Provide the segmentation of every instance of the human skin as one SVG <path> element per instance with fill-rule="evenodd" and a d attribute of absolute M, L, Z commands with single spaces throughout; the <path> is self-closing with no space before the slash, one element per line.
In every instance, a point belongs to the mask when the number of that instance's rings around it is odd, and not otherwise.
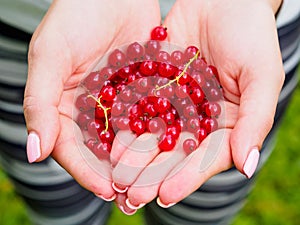
<path fill-rule="evenodd" d="M 186 158 L 182 157 L 172 161 L 166 159 L 170 158 L 171 153 L 165 153 L 152 156 L 150 164 L 145 160 L 145 169 L 141 172 L 139 166 L 134 177 L 124 178 L 121 174 L 125 171 L 124 161 L 129 165 L 135 165 L 134 161 L 138 155 L 138 149 L 125 148 L 113 149 L 113 152 L 124 151 L 122 154 L 118 153 L 119 161 L 113 172 L 114 182 L 130 183 L 127 193 L 129 205 L 140 207 L 158 197 L 158 203 L 163 207 L 168 207 L 188 196 L 212 176 L 230 168 L 234 164 L 236 168 L 248 178 L 252 176 L 258 163 L 259 151 L 265 138 L 272 126 L 278 97 L 284 81 L 284 73 L 278 40 L 274 14 L 279 6 L 281 1 L 224 0 L 215 0 L 207 1 L 191 0 L 188 4 L 183 0 L 178 0 L 163 23 L 168 29 L 168 41 L 181 46 L 195 45 L 200 47 L 200 53 L 209 63 L 214 65 L 218 68 L 220 82 L 223 88 L 226 105 L 233 109 L 226 113 L 226 120 L 230 121 L 218 131 L 213 133 L 201 144 L 197 150 Z M 155 176 L 154 172 L 159 172 L 162 180 L 152 183 L 151 176 Z M 162 163 L 158 170 L 153 170 L 151 175 L 151 168 L 156 168 L 158 163 Z M 203 160 L 208 160 L 209 163 L 205 163 L 205 170 L 203 170 Z M 173 153 L 179 155 L 180 151 Z M 168 167 L 162 165 L 168 163 Z"/>
<path fill-rule="evenodd" d="M 115 193 L 111 185 L 111 170 L 104 166 L 101 176 L 92 169 L 81 156 L 77 148 L 77 144 L 72 132 L 74 125 L 72 117 L 73 99 L 76 88 L 86 70 L 93 64 L 95 60 L 109 50 L 122 45 L 130 43 L 134 40 L 148 40 L 150 30 L 160 22 L 160 14 L 158 2 L 151 0 L 142 1 L 136 0 L 89 0 L 85 1 L 77 0 L 57 1 L 53 2 L 50 8 L 35 32 L 31 41 L 29 49 L 29 60 L 28 78 L 25 91 L 24 104 L 24 111 L 28 133 L 29 131 L 27 150 L 29 162 L 40 162 L 50 155 L 64 168 L 86 189 L 106 199 L 114 199 Z M 148 10 L 139 10 L 144 8 Z"/>
<path fill-rule="evenodd" d="M 135 213 L 126 204 L 126 199 L 136 206 L 142 205 L 159 196 L 161 206 L 169 206 L 181 200 L 203 184 L 210 177 L 231 167 L 233 163 L 241 172 L 250 177 L 251 173 L 245 173 L 244 166 L 250 151 L 260 148 L 264 139 L 272 125 L 277 101 L 284 77 L 276 31 L 274 13 L 279 5 L 279 1 L 252 0 L 223 0 L 199 1 L 194 0 L 190 1 L 178 0 L 167 17 L 164 24 L 168 29 L 168 41 L 184 47 L 192 44 L 200 47 L 200 54 L 219 69 L 219 78 L 223 88 L 229 110 L 226 114 L 226 121 L 220 130 L 207 138 L 191 156 L 188 162 L 182 157 L 168 168 L 164 169 L 164 177 L 149 189 L 135 186 L 148 175 L 145 171 L 136 173 L 136 179 L 129 187 L 127 193 L 117 195 L 111 184 L 110 176 L 117 184 L 119 175 L 118 169 L 113 171 L 104 167 L 102 176 L 95 172 L 81 157 L 71 131 L 74 125 L 71 111 L 75 89 L 83 74 L 99 56 L 111 49 L 133 41 L 149 39 L 149 31 L 161 22 L 158 1 L 106 1 L 92 0 L 84 1 L 72 1 L 55 1 L 34 34 L 29 51 L 29 68 L 24 103 L 24 112 L 29 135 L 28 154 L 31 162 L 42 161 L 50 155 L 63 167 L 85 188 L 105 199 L 112 199 L 116 197 L 116 204 L 127 214 Z M 220 139 L 223 147 L 218 149 L 210 165 L 205 172 L 199 173 L 199 162 L 204 157 L 202 149 L 211 150 L 211 141 Z M 119 169 L 118 162 L 134 160 L 131 153 L 127 154 L 127 146 L 113 149 L 115 165 Z M 151 162 L 161 161 L 164 155 L 159 154 L 143 167 L 151 169 Z M 129 134 L 125 134 L 134 142 L 136 138 Z M 176 166 L 182 170 L 172 172 Z M 183 176 L 187 181 L 182 186 Z M 118 144 L 116 139 L 114 146 Z"/>

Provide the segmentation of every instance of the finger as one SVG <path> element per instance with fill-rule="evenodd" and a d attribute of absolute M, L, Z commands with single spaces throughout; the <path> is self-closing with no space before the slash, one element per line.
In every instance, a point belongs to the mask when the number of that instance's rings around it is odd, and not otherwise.
<path fill-rule="evenodd" d="M 128 207 L 126 203 L 127 195 L 126 193 L 117 193 L 115 201 L 116 205 L 119 209 L 120 210 L 125 214 L 127 215 L 131 215 L 135 214 L 137 210 L 136 209 L 132 209 Z"/>
<path fill-rule="evenodd" d="M 189 13 L 186 13 L 186 10 L 182 10 L 187 7 L 181 4 L 187 4 L 183 1 L 176 1 L 166 17 L 164 22 L 164 26 L 166 26 L 168 30 L 168 41 L 179 46 L 187 46 L 191 45 L 200 46 L 200 40 L 199 42 L 200 33 L 200 29 L 194 26 L 193 33 L 190 32 L 190 26 L 186 26 L 191 24 L 195 25 L 199 24 L 199 17 L 195 16 L 189 16 L 192 15 L 199 15 L 199 7 L 189 7 Z M 199 1 L 194 1 L 189 4 L 194 5 L 198 5 Z"/>
<path fill-rule="evenodd" d="M 54 146 L 60 128 L 58 107 L 64 86 L 64 81 L 69 73 L 70 75 L 70 69 L 67 65 L 71 65 L 71 64 L 67 48 L 63 51 L 64 45 L 60 45 L 52 40 L 58 40 L 62 39 L 59 34 L 53 33 L 49 30 L 41 36 L 36 37 L 36 34 L 30 44 L 29 53 L 28 76 L 25 90 L 24 101 L 24 112 L 27 128 L 29 133 L 27 149 L 29 162 L 39 161 L 45 159 L 51 152 Z"/>
<path fill-rule="evenodd" d="M 278 49 L 274 47 L 274 52 L 270 52 L 268 59 L 262 60 L 262 65 L 251 66 L 239 77 L 239 84 L 241 92 L 240 105 L 237 122 L 233 130 L 230 141 L 234 163 L 238 170 L 245 174 L 249 179 L 253 174 L 257 166 L 259 159 L 259 152 L 264 140 L 272 127 L 274 119 L 279 94 L 283 84 L 284 76 L 283 67 L 281 61 L 280 54 L 275 50 Z"/>
<path fill-rule="evenodd" d="M 112 148 L 110 155 L 110 160 L 113 168 L 117 164 L 123 154 L 130 144 L 136 139 L 136 135 L 129 130 L 122 130 L 117 133 L 113 143 Z"/>
<path fill-rule="evenodd" d="M 109 162 L 105 160 L 98 160 L 96 156 L 84 145 L 83 139 L 81 131 L 74 121 L 66 117 L 62 116 L 59 118 L 64 125 L 62 128 L 56 144 L 54 149 L 52 153 L 52 157 L 67 171 L 68 171 L 73 178 L 82 186 L 86 189 L 94 193 L 98 196 L 106 200 L 113 200 L 115 197 L 115 192 L 112 188 L 111 183 L 112 183 L 111 174 L 111 167 Z"/>
<path fill-rule="evenodd" d="M 113 181 L 117 186 L 121 185 L 122 186 L 128 186 L 132 184 L 143 170 L 156 156 L 159 152 L 157 141 L 157 135 L 150 133 L 145 133 L 136 138 L 135 140 L 122 155 L 118 163 L 113 170 L 112 178 L 113 176 Z"/>
<path fill-rule="evenodd" d="M 186 157 L 186 153 L 183 149 L 183 142 L 187 139 L 192 139 L 196 140 L 193 134 L 188 132 L 183 132 L 180 136 L 178 142 L 173 150 L 168 152 L 163 152 L 158 155 L 142 172 L 138 177 L 134 183 L 130 186 L 127 192 L 128 199 L 126 200 L 126 204 L 131 208 L 136 209 L 140 208 L 147 203 L 151 201 L 158 195 L 158 191 L 161 184 L 172 169 L 180 162 Z"/>
<path fill-rule="evenodd" d="M 221 108 L 221 113 L 218 117 L 217 120 L 219 129 L 220 128 L 233 128 L 235 125 L 238 118 L 238 114 L 239 106 L 236 104 L 232 103 L 228 101 L 220 101 L 219 104 Z"/>
<path fill-rule="evenodd" d="M 229 168 L 232 166 L 232 161 L 229 140 L 231 129 L 220 129 L 210 134 L 200 145 L 197 150 L 193 152 L 189 155 L 171 171 L 160 187 L 157 201 L 161 206 L 166 208 L 171 206 L 180 201 L 196 190 L 206 181 L 212 176 Z"/>

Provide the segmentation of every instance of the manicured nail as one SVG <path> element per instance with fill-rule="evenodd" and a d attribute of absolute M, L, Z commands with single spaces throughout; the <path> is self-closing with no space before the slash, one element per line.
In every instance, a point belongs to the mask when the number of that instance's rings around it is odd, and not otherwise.
<path fill-rule="evenodd" d="M 118 187 L 118 185 L 113 182 L 112 184 L 112 188 L 116 191 L 120 193 L 125 193 L 128 189 L 128 187 Z"/>
<path fill-rule="evenodd" d="M 109 202 L 115 200 L 116 196 L 115 194 L 109 198 L 107 198 L 101 195 L 95 194 L 96 196 L 104 200 Z"/>
<path fill-rule="evenodd" d="M 125 204 L 129 207 L 128 208 L 135 210 L 142 208 L 144 205 L 145 207 L 145 203 L 142 203 L 137 206 L 136 206 L 131 203 L 130 202 L 128 198 L 125 200 Z"/>
<path fill-rule="evenodd" d="M 129 216 L 134 214 L 138 211 L 136 209 L 134 210 L 126 211 L 123 205 L 118 205 L 118 208 L 125 214 Z"/>
<path fill-rule="evenodd" d="M 158 205 L 163 208 L 168 208 L 175 205 L 177 203 L 170 203 L 167 205 L 161 202 L 160 198 L 158 196 L 156 200 Z"/>
<path fill-rule="evenodd" d="M 248 156 L 244 164 L 243 169 L 244 173 L 248 179 L 252 177 L 257 167 L 259 160 L 260 155 L 259 151 L 257 147 L 256 147 L 252 149 L 248 155 Z"/>
<path fill-rule="evenodd" d="M 40 144 L 40 140 L 37 134 L 33 132 L 30 132 L 27 139 L 27 154 L 28 162 L 31 163 L 35 162 L 39 157 L 40 159 L 41 153 Z"/>

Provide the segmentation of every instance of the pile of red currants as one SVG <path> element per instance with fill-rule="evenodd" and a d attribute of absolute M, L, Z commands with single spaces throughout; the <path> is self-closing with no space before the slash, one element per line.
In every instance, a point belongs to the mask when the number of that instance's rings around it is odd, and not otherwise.
<path fill-rule="evenodd" d="M 198 48 L 194 46 L 190 46 L 183 50 L 175 49 L 171 50 L 169 45 L 160 41 L 166 38 L 166 28 L 158 27 L 152 31 L 150 40 L 143 44 L 135 42 L 122 49 L 116 49 L 108 55 L 105 64 L 88 74 L 80 84 L 81 90 L 76 99 L 76 107 L 79 111 L 76 121 L 82 131 L 86 146 L 100 159 L 108 159 L 116 133 L 121 130 L 129 130 L 138 136 L 146 132 L 158 134 L 158 146 L 161 151 L 169 151 L 174 149 L 181 132 L 186 131 L 192 133 L 195 138 L 185 140 L 182 148 L 187 154 L 195 150 L 208 134 L 218 129 L 217 119 L 221 113 L 222 89 L 218 81 L 218 74 L 215 67 L 207 64 L 205 59 L 201 57 Z M 162 48 L 167 46 L 168 49 Z"/>

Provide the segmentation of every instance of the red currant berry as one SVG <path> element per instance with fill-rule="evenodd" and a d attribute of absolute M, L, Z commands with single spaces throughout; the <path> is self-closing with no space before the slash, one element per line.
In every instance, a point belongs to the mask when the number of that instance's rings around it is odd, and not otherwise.
<path fill-rule="evenodd" d="M 206 61 L 202 58 L 199 58 L 195 59 L 192 63 L 192 65 L 191 63 L 193 69 L 200 72 L 204 72 L 206 70 L 207 66 L 207 65 Z"/>
<path fill-rule="evenodd" d="M 155 74 L 157 70 L 158 66 L 157 62 L 151 61 L 145 61 L 141 63 L 139 68 L 141 73 L 146 76 L 151 76 Z"/>
<path fill-rule="evenodd" d="M 120 50 L 119 49 L 115 49 L 109 56 L 108 58 L 108 62 L 111 66 L 116 67 L 120 67 L 124 65 L 126 61 L 126 57 L 124 53 Z"/>
<path fill-rule="evenodd" d="M 122 102 L 130 102 L 133 98 L 133 93 L 131 89 L 127 87 L 119 93 L 119 95 L 121 99 L 122 100 L 124 101 Z"/>
<path fill-rule="evenodd" d="M 125 111 L 125 105 L 121 102 L 117 102 L 117 101 L 112 104 L 111 113 L 112 116 L 115 117 L 122 115 Z"/>
<path fill-rule="evenodd" d="M 176 125 L 168 125 L 167 127 L 166 134 L 171 134 L 176 140 L 179 136 L 181 131 L 181 127 L 175 124 Z"/>
<path fill-rule="evenodd" d="M 98 132 L 98 130 L 102 131 L 104 128 L 105 130 L 105 126 L 102 120 L 95 119 L 97 120 L 90 120 L 87 124 L 87 130 L 90 135 L 96 137 L 96 136 Z"/>
<path fill-rule="evenodd" d="M 111 143 L 113 142 L 115 135 L 113 130 L 111 129 L 106 130 L 108 131 L 104 130 L 99 130 L 99 138 L 102 142 Z"/>
<path fill-rule="evenodd" d="M 173 124 L 175 120 L 175 115 L 172 113 L 168 111 L 166 111 L 161 113 L 158 115 L 158 116 L 165 121 L 166 124 L 169 125 Z"/>
<path fill-rule="evenodd" d="M 164 41 L 167 37 L 167 28 L 162 26 L 158 26 L 154 28 L 151 32 L 151 40 L 155 40 Z"/>
<path fill-rule="evenodd" d="M 175 125 L 178 126 L 181 131 L 185 131 L 187 127 L 186 128 L 187 123 L 187 119 L 183 117 L 184 118 L 178 119 L 175 121 Z"/>
<path fill-rule="evenodd" d="M 146 54 L 151 55 L 149 56 L 154 56 L 160 51 L 161 47 L 160 42 L 156 40 L 149 40 L 145 45 L 145 50 Z"/>
<path fill-rule="evenodd" d="M 138 79 L 136 83 L 135 84 L 135 90 L 140 93 L 145 93 L 149 91 L 152 86 L 151 80 L 145 77 Z"/>
<path fill-rule="evenodd" d="M 159 63 L 158 70 L 159 75 L 162 77 L 168 78 L 172 76 L 173 76 L 176 71 L 176 67 L 175 67 L 172 65 L 168 63 Z"/>
<path fill-rule="evenodd" d="M 101 89 L 100 93 L 101 99 L 102 99 L 106 101 L 113 101 L 116 96 L 116 92 L 115 88 L 109 85 L 106 86 L 105 86 Z"/>
<path fill-rule="evenodd" d="M 87 102 L 87 98 L 88 98 L 86 93 L 82 93 L 84 94 L 79 95 L 76 100 L 75 104 L 76 108 L 80 110 L 81 111 L 87 111 L 91 109 Z"/>
<path fill-rule="evenodd" d="M 145 122 L 142 120 L 137 118 L 137 119 L 130 120 L 129 125 L 131 130 L 138 136 L 144 133 L 146 128 Z"/>
<path fill-rule="evenodd" d="M 134 104 L 128 109 L 129 113 L 129 117 L 130 119 L 133 118 L 138 118 L 142 117 L 144 113 L 143 110 L 142 106 L 138 104 Z"/>
<path fill-rule="evenodd" d="M 117 128 L 121 130 L 129 130 L 129 125 L 130 119 L 127 117 L 122 116 L 118 118 L 117 117 L 116 124 Z"/>
<path fill-rule="evenodd" d="M 150 102 L 146 104 L 143 109 L 144 110 L 144 114 L 149 117 L 155 117 L 157 114 L 157 112 L 154 107 L 153 103 Z"/>
<path fill-rule="evenodd" d="M 144 48 L 144 47 L 137 42 L 133 42 L 135 43 L 130 44 L 127 48 L 126 54 L 127 52 L 127 57 L 131 60 L 135 61 L 136 62 L 142 60 L 145 53 Z"/>
<path fill-rule="evenodd" d="M 166 112 L 171 106 L 171 104 L 169 100 L 165 98 L 157 98 L 157 99 L 154 104 L 154 107 L 157 112 L 160 113 Z"/>
<path fill-rule="evenodd" d="M 170 57 L 171 64 L 178 67 L 178 66 L 183 65 L 185 60 L 183 52 L 179 51 L 180 50 L 176 50 L 172 52 L 171 55 L 171 59 Z"/>
<path fill-rule="evenodd" d="M 193 87 L 191 91 L 193 92 L 190 95 L 191 99 L 193 100 L 194 104 L 200 104 L 204 99 L 205 95 L 203 91 L 202 92 L 201 88 Z"/>
<path fill-rule="evenodd" d="M 170 55 L 168 52 L 164 51 L 160 50 L 162 51 L 159 51 L 156 57 L 158 62 L 161 62 L 170 63 L 171 56 Z"/>
<path fill-rule="evenodd" d="M 88 121 L 90 121 L 92 117 L 91 114 L 92 113 L 86 112 L 84 113 L 80 113 L 77 118 L 77 123 L 82 130 L 86 130 L 87 129 L 87 125 Z"/>
<path fill-rule="evenodd" d="M 190 154 L 192 152 L 196 150 L 197 146 L 197 144 L 195 140 L 193 139 L 186 139 L 183 143 L 183 150 L 184 150 L 186 154 Z"/>
<path fill-rule="evenodd" d="M 176 139 L 173 135 L 169 134 L 163 134 L 159 139 L 159 141 L 158 146 L 161 151 L 169 151 L 173 150 L 174 146 L 175 148 L 176 143 Z"/>
<path fill-rule="evenodd" d="M 92 72 L 84 79 L 83 83 L 88 90 L 92 90 L 99 86 L 102 81 L 101 74 L 100 75 L 99 71 L 95 71 L 97 72 Z"/>
<path fill-rule="evenodd" d="M 88 139 L 85 143 L 85 144 L 90 150 L 94 150 L 93 149 L 97 143 L 98 142 L 97 139 L 93 138 Z"/>
<path fill-rule="evenodd" d="M 205 112 L 207 116 L 212 117 L 216 117 L 220 115 L 221 113 L 221 106 L 216 102 L 210 102 L 206 105 L 205 109 Z"/>
<path fill-rule="evenodd" d="M 193 71 L 191 75 L 192 79 L 191 83 L 190 81 L 191 86 L 197 86 L 204 87 L 206 83 L 206 81 L 205 77 L 202 73 L 197 71 Z"/>
<path fill-rule="evenodd" d="M 156 117 L 151 119 L 150 119 L 147 124 L 147 130 L 152 133 L 162 133 L 165 129 L 165 124 L 162 120 L 161 118 Z"/>
<path fill-rule="evenodd" d="M 216 130 L 217 130 L 218 126 L 218 123 L 216 119 L 215 118 L 205 117 L 201 122 L 201 127 L 202 127 L 208 132 L 206 133 L 210 133 Z"/>
<path fill-rule="evenodd" d="M 187 47 L 184 53 L 186 61 L 188 61 L 196 55 L 199 50 L 196 46 L 191 46 Z"/>
<path fill-rule="evenodd" d="M 105 117 L 105 113 L 103 109 L 103 108 L 97 106 L 95 109 L 95 117 L 98 119 L 103 119 Z"/>
<path fill-rule="evenodd" d="M 172 98 L 174 95 L 175 89 L 174 91 L 174 87 L 173 85 L 169 85 L 157 91 L 160 91 L 160 93 L 157 93 L 157 96 L 162 96 L 168 99 Z"/>
<path fill-rule="evenodd" d="M 193 105 L 189 105 L 183 109 L 183 113 L 186 118 L 190 118 L 197 117 L 198 113 L 196 107 Z"/>
<path fill-rule="evenodd" d="M 104 142 L 100 142 L 96 144 L 95 145 L 92 151 L 93 151 L 93 152 L 96 156 L 98 159 L 103 160 L 108 160 L 110 158 L 109 154 L 110 156 L 111 148 L 112 148 L 111 144 L 110 144 L 106 142 L 102 143 Z"/>
<path fill-rule="evenodd" d="M 222 99 L 222 93 L 221 91 L 222 89 L 215 87 L 213 88 L 211 88 L 208 93 L 207 99 L 209 99 L 211 101 L 217 101 Z"/>
<path fill-rule="evenodd" d="M 114 68 L 109 67 L 105 67 L 101 69 L 100 72 L 100 76 L 103 82 L 106 81 L 108 81 L 115 73 L 116 72 Z"/>
<path fill-rule="evenodd" d="M 190 82 L 191 80 L 191 78 L 189 74 L 185 72 L 182 71 L 184 70 L 179 70 L 175 73 L 175 77 L 179 77 L 180 76 L 179 80 L 178 78 L 178 82 L 180 85 L 184 85 Z"/>
<path fill-rule="evenodd" d="M 188 89 L 187 85 L 177 85 L 175 89 L 175 93 L 176 95 L 179 99 L 183 99 L 187 97 L 188 95 Z"/>
<path fill-rule="evenodd" d="M 218 77 L 218 72 L 216 68 L 217 67 L 215 67 L 211 65 L 210 65 L 206 67 L 205 74 L 208 79 L 216 79 L 214 78 Z"/>
<path fill-rule="evenodd" d="M 130 74 L 127 79 L 127 82 L 125 83 L 129 84 L 139 79 L 140 77 L 141 79 L 141 75 L 138 73 L 134 73 L 136 74 Z"/>
<path fill-rule="evenodd" d="M 133 70 L 131 66 L 125 66 L 123 67 L 118 70 L 118 74 L 121 78 L 126 79 L 127 79 L 129 75 L 133 73 Z"/>
<path fill-rule="evenodd" d="M 200 127 L 200 128 L 195 135 L 195 136 L 198 140 L 200 144 L 207 136 L 207 132 L 205 128 Z"/>
<path fill-rule="evenodd" d="M 188 118 L 187 125 L 187 131 L 192 132 L 190 133 L 196 134 L 198 131 L 200 127 L 200 120 L 197 118 L 190 118 L 189 120 Z"/>

